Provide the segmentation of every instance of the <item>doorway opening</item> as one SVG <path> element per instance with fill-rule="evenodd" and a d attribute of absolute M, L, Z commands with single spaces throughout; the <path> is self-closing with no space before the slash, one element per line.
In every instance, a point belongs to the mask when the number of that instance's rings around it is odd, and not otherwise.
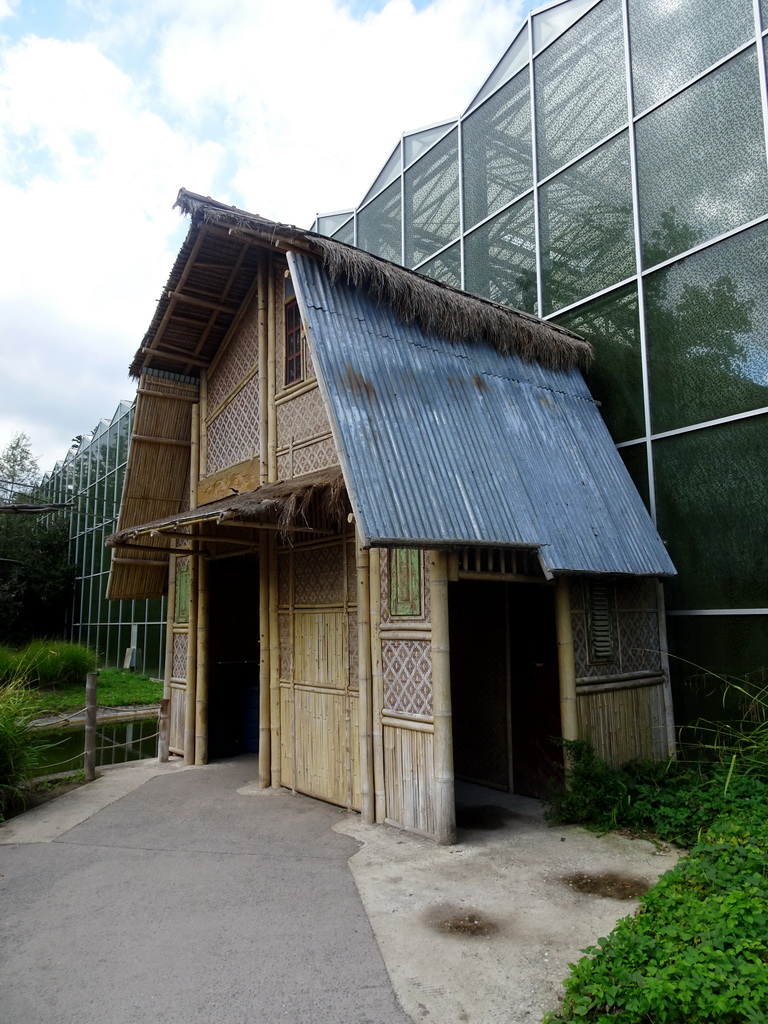
<path fill-rule="evenodd" d="M 554 782 L 562 778 L 563 756 L 557 741 L 561 734 L 558 661 L 553 588 L 544 584 L 469 580 L 449 584 L 450 665 L 455 779 L 503 791 L 543 799 Z"/>
<path fill-rule="evenodd" d="M 247 555 L 210 561 L 208 569 L 209 602 L 208 687 L 208 742 L 210 760 L 259 751 L 259 680 L 260 660 L 259 597 L 259 556 Z"/>

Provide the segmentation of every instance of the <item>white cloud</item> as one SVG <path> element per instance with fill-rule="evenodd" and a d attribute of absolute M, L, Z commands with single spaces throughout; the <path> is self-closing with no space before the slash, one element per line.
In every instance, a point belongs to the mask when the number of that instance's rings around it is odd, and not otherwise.
<path fill-rule="evenodd" d="M 513 35 L 520 0 L 436 0 L 418 12 L 408 0 L 389 0 L 381 10 L 354 17 L 340 0 L 251 0 L 131 0 L 72 0 L 69 6 L 85 29 L 76 41 L 37 34 L 5 39 L 0 65 L 0 203 L 4 212 L 0 271 L 0 448 L 16 429 L 28 432 L 45 468 L 64 455 L 71 436 L 88 431 L 133 391 L 125 370 L 145 330 L 186 228 L 170 209 L 180 185 L 272 217 L 309 227 L 315 214 L 358 204 L 402 132 L 460 114 Z M 23 30 L 22 9 L 0 0 L 0 16 Z"/>

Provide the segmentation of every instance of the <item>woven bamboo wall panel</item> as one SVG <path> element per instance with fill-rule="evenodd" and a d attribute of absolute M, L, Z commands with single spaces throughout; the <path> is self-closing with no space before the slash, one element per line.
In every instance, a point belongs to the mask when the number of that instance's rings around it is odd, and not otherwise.
<path fill-rule="evenodd" d="M 330 432 L 330 424 L 324 408 L 319 388 L 314 388 L 278 405 L 276 410 L 277 426 L 277 447 L 282 448 L 291 444 L 325 435 Z"/>
<path fill-rule="evenodd" d="M 186 680 L 186 670 L 188 639 L 188 635 L 185 631 L 184 633 L 175 633 L 173 637 L 172 678 L 178 680 Z"/>
<path fill-rule="evenodd" d="M 610 622 L 614 643 L 614 659 L 595 664 L 590 662 L 590 649 L 584 585 L 576 581 L 571 586 L 573 636 L 577 678 L 598 678 L 605 676 L 642 671 L 653 673 L 661 671 L 660 641 L 654 584 L 648 581 L 619 581 L 611 586 Z"/>
<path fill-rule="evenodd" d="M 382 643 L 382 662 L 384 681 L 385 709 L 400 713 L 427 716 L 432 714 L 432 669 L 431 644 L 429 640 L 418 640 L 384 639 Z"/>
<path fill-rule="evenodd" d="M 291 640 L 291 617 L 290 612 L 278 612 L 278 619 L 279 647 L 279 676 L 281 680 L 290 680 L 292 677 L 293 665 L 293 654 Z"/>
<path fill-rule="evenodd" d="M 286 787 L 293 788 L 293 744 L 294 740 L 292 687 L 288 685 L 280 685 L 280 762 L 281 784 Z"/>
<path fill-rule="evenodd" d="M 433 773 L 433 734 L 385 725 L 383 730 L 386 818 L 391 823 L 430 835 L 436 835 L 435 799 Z"/>
<path fill-rule="evenodd" d="M 326 687 L 345 688 L 347 682 L 345 630 L 345 617 L 342 611 L 301 611 L 295 613 L 294 647 L 294 677 L 296 682 Z"/>
<path fill-rule="evenodd" d="M 606 761 L 615 766 L 637 758 L 663 758 L 668 755 L 663 682 L 660 677 L 656 685 L 629 685 L 625 688 L 578 694 L 577 699 L 580 738 L 587 740 Z"/>
<path fill-rule="evenodd" d="M 338 453 L 332 438 L 327 438 L 318 442 L 303 446 L 286 453 L 280 453 L 278 457 L 278 478 L 282 480 L 300 476 L 307 473 L 339 465 Z"/>
<path fill-rule="evenodd" d="M 345 596 L 344 553 L 343 546 L 339 543 L 316 548 L 295 550 L 294 559 L 294 601 L 296 605 L 307 605 L 316 606 L 342 604 Z"/>
<path fill-rule="evenodd" d="M 279 606 L 284 608 L 290 606 L 291 596 L 291 571 L 293 554 L 291 550 L 280 549 L 278 552 L 278 602 Z"/>
<path fill-rule="evenodd" d="M 241 462 L 252 459 L 259 455 L 259 382 L 257 377 L 253 377 L 223 410 L 209 423 L 207 433 L 207 457 L 206 474 L 214 473 Z"/>
<path fill-rule="evenodd" d="M 186 698 L 186 685 L 171 683 L 170 690 L 169 731 L 169 749 L 175 753 L 183 753 Z"/>
<path fill-rule="evenodd" d="M 395 616 L 391 615 L 390 596 L 390 550 L 384 549 L 381 556 L 381 572 L 380 576 L 381 588 L 381 620 L 383 624 L 394 623 L 401 623 L 411 625 L 428 624 L 431 620 L 430 589 L 429 585 L 428 562 L 424 552 L 420 552 L 422 583 L 422 614 L 418 616 Z"/>
<path fill-rule="evenodd" d="M 224 399 L 240 382 L 248 373 L 258 366 L 258 304 L 255 296 L 249 309 L 242 320 L 237 334 L 230 343 L 221 358 L 208 375 L 208 407 L 213 412 Z"/>
<path fill-rule="evenodd" d="M 357 615 L 355 610 L 348 612 L 347 621 L 348 668 L 349 674 L 349 686 L 351 690 L 359 690 L 359 663 L 358 658 L 359 644 L 357 619 Z"/>
<path fill-rule="evenodd" d="M 335 694 L 298 689 L 294 690 L 295 766 L 295 788 L 303 793 L 346 806 L 347 802 L 347 736 L 345 706 L 346 695 L 342 692 Z"/>

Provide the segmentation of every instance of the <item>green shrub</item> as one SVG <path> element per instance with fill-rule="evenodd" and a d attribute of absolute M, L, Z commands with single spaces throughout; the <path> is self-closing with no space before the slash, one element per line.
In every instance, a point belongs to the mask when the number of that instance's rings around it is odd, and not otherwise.
<path fill-rule="evenodd" d="M 30 727 L 39 710 L 39 699 L 36 693 L 30 689 L 23 679 L 17 677 L 0 684 L 0 820 L 4 820 L 7 815 L 23 808 L 24 800 L 21 785 L 34 775 L 40 761 L 40 754 L 46 740 L 41 733 Z"/>
<path fill-rule="evenodd" d="M 752 1024 L 765 1023 L 768 1003 L 768 828 L 764 807 L 723 814 L 678 865 L 661 878 L 641 904 L 636 916 L 622 919 L 609 937 L 600 939 L 573 968 L 565 983 L 566 993 L 561 1010 L 545 1017 L 546 1024 Z"/>
<path fill-rule="evenodd" d="M 9 681 L 17 674 L 18 660 L 18 654 L 11 648 L 4 645 L 0 645 L 0 684 Z"/>
<path fill-rule="evenodd" d="M 29 644 L 19 652 L 18 670 L 29 679 L 30 683 L 46 688 L 74 684 L 85 684 L 86 674 L 95 670 L 98 662 L 98 655 L 90 649 L 79 644 L 53 640 L 36 640 Z"/>

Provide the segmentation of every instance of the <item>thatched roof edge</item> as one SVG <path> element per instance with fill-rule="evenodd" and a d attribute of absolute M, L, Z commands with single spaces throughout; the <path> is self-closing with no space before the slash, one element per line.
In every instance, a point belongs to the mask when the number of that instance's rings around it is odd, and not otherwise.
<path fill-rule="evenodd" d="M 352 287 L 365 289 L 377 303 L 388 306 L 405 323 L 415 322 L 426 333 L 434 333 L 451 342 L 486 340 L 504 354 L 513 353 L 530 362 L 538 362 L 550 369 L 567 370 L 577 365 L 586 366 L 591 361 L 592 347 L 586 340 L 564 328 L 541 320 L 529 314 L 465 292 L 346 244 L 291 225 L 277 223 L 181 189 L 174 205 L 196 223 L 213 224 L 258 235 L 265 243 L 312 253 L 320 258 L 332 281 L 343 278 Z"/>

